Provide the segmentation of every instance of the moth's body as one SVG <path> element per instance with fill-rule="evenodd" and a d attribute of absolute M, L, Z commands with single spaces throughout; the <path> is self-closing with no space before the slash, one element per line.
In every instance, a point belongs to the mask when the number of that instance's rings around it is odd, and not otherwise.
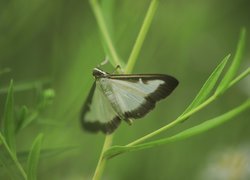
<path fill-rule="evenodd" d="M 95 82 L 92 87 L 91 92 L 85 104 L 82 116 L 83 127 L 88 130 L 93 131 L 97 131 L 101 130 L 105 133 L 111 133 L 116 129 L 122 119 L 131 124 L 133 118 L 134 119 L 141 118 L 154 108 L 156 101 L 164 98 L 169 95 L 176 86 L 177 86 L 178 82 L 175 78 L 167 75 L 155 74 L 135 74 L 137 75 L 129 74 L 125 75 L 119 74 L 116 75 L 107 73 L 98 68 L 94 68 L 93 73 L 94 78 L 95 76 Z"/>

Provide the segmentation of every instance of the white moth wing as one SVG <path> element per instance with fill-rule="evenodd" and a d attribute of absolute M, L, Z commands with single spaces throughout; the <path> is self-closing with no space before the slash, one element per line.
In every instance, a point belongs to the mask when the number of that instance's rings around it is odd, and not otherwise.
<path fill-rule="evenodd" d="M 95 89 L 91 98 L 92 99 L 90 103 L 88 105 L 87 103 L 87 108 L 84 113 L 83 111 L 82 123 L 85 128 L 86 129 L 92 131 L 97 131 L 101 130 L 105 133 L 109 133 L 113 132 L 114 129 L 116 129 L 120 122 L 120 119 L 115 111 L 112 107 L 110 102 L 97 85 Z"/>
<path fill-rule="evenodd" d="M 118 101 L 118 103 L 121 107 L 121 109 L 123 113 L 134 110 L 145 104 L 147 100 L 145 98 L 149 96 L 149 95 L 157 90 L 160 85 L 164 83 L 164 81 L 160 80 L 151 80 L 146 82 L 148 83 L 144 83 L 141 81 L 135 82 L 123 81 L 114 79 L 110 79 L 111 83 L 114 93 L 114 95 Z"/>
<path fill-rule="evenodd" d="M 160 79 L 153 79 L 145 81 L 144 82 L 141 78 L 137 78 L 137 82 L 136 80 L 131 81 L 123 79 L 115 79 L 103 78 L 100 82 L 102 87 L 106 93 L 106 95 L 117 112 L 122 118 L 126 120 L 130 118 L 137 118 L 142 117 L 152 109 L 155 107 L 155 102 L 160 99 L 155 99 L 152 95 L 161 90 L 160 86 L 165 84 L 165 81 Z"/>
<path fill-rule="evenodd" d="M 112 107 L 108 101 L 108 100 L 99 89 L 100 88 L 96 88 L 92 101 L 92 104 L 90 105 L 90 109 L 86 114 L 85 116 L 86 122 L 94 122 L 98 120 L 101 123 L 107 123 L 117 116 L 116 115 L 116 114 Z"/>

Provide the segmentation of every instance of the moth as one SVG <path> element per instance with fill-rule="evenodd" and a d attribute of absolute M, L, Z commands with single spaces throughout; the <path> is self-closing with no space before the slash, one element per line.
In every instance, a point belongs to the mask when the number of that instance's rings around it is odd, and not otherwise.
<path fill-rule="evenodd" d="M 122 120 L 132 125 L 133 120 L 144 116 L 155 107 L 156 102 L 167 97 L 178 85 L 178 80 L 172 76 L 161 74 L 112 74 L 105 72 L 99 68 L 94 68 L 92 73 L 95 79 L 89 94 L 84 104 L 81 116 L 81 123 L 83 128 L 91 132 L 96 132 L 101 131 L 106 134 L 110 134 L 118 127 Z"/>

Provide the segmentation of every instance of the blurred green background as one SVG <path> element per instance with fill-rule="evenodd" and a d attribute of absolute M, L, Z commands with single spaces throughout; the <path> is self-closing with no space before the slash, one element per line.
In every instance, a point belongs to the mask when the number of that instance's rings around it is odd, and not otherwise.
<path fill-rule="evenodd" d="M 28 150 L 37 134 L 42 132 L 46 135 L 43 144 L 43 149 L 74 147 L 49 157 L 41 157 L 38 173 L 38 179 L 90 179 L 96 166 L 104 139 L 104 134 L 92 134 L 82 131 L 79 120 L 80 110 L 87 95 L 93 81 L 92 69 L 104 60 L 105 56 L 98 27 L 88 1 L 37 0 L 33 1 L 24 0 L 10 1 L 0 0 L 0 69 L 10 68 L 11 72 L 0 75 L 0 103 L 2 115 L 6 94 L 4 88 L 8 86 L 10 79 L 14 79 L 15 95 L 15 104 L 17 108 L 26 105 L 31 111 L 35 110 L 41 90 L 48 88 L 53 88 L 55 92 L 55 98 L 52 104 L 46 106 L 29 126 L 17 134 L 17 145 L 18 151 Z M 160 102 L 155 110 L 142 119 L 137 121 L 130 127 L 124 122 L 115 133 L 114 144 L 124 145 L 170 122 L 181 113 L 192 100 L 209 75 L 219 62 L 229 53 L 234 53 L 240 30 L 243 26 L 250 31 L 250 3 L 246 0 L 231 1 L 221 0 L 199 1 L 195 0 L 185 1 L 161 0 L 133 73 L 161 73 L 173 75 L 179 80 L 180 84 L 174 93 L 164 101 Z M 125 154 L 108 161 L 104 174 L 103 179 L 113 180 L 142 179 L 148 180 L 155 179 L 218 179 L 223 176 L 223 172 L 230 173 L 235 168 L 245 169 L 244 163 L 250 164 L 250 146 L 249 142 L 250 130 L 250 112 L 246 112 L 226 124 L 196 137 L 180 142 L 152 149 Z M 132 1 L 102 0 L 103 7 L 115 45 L 121 58 L 126 61 L 129 55 L 149 5 L 149 0 Z M 223 113 L 244 101 L 250 94 L 250 82 L 248 77 L 231 89 L 221 98 L 186 122 L 161 136 L 170 135 Z M 249 67 L 249 55 L 250 39 L 248 34 L 247 39 L 247 45 L 242 65 L 240 69 L 242 71 Z M 8 179 L 8 175 L 1 168 L 0 173 L 0 179 Z M 112 66 L 104 66 L 105 70 L 112 71 Z M 241 173 L 246 173 L 250 174 L 249 169 Z"/>

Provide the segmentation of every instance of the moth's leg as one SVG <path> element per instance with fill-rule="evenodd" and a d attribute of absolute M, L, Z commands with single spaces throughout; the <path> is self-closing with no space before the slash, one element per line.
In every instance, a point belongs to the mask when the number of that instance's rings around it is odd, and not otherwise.
<path fill-rule="evenodd" d="M 122 72 L 123 73 L 120 65 L 117 65 L 113 72 L 111 73 L 114 74 L 116 72 Z"/>
<path fill-rule="evenodd" d="M 133 124 L 133 120 L 131 119 L 125 119 L 126 122 L 130 125 L 132 125 Z"/>
<path fill-rule="evenodd" d="M 122 69 L 120 65 L 117 65 L 113 72 L 111 73 L 114 74 L 116 72 L 123 73 Z M 106 56 L 105 60 L 98 65 L 97 67 L 100 68 L 102 66 L 106 65 L 109 61 L 108 57 Z"/>

